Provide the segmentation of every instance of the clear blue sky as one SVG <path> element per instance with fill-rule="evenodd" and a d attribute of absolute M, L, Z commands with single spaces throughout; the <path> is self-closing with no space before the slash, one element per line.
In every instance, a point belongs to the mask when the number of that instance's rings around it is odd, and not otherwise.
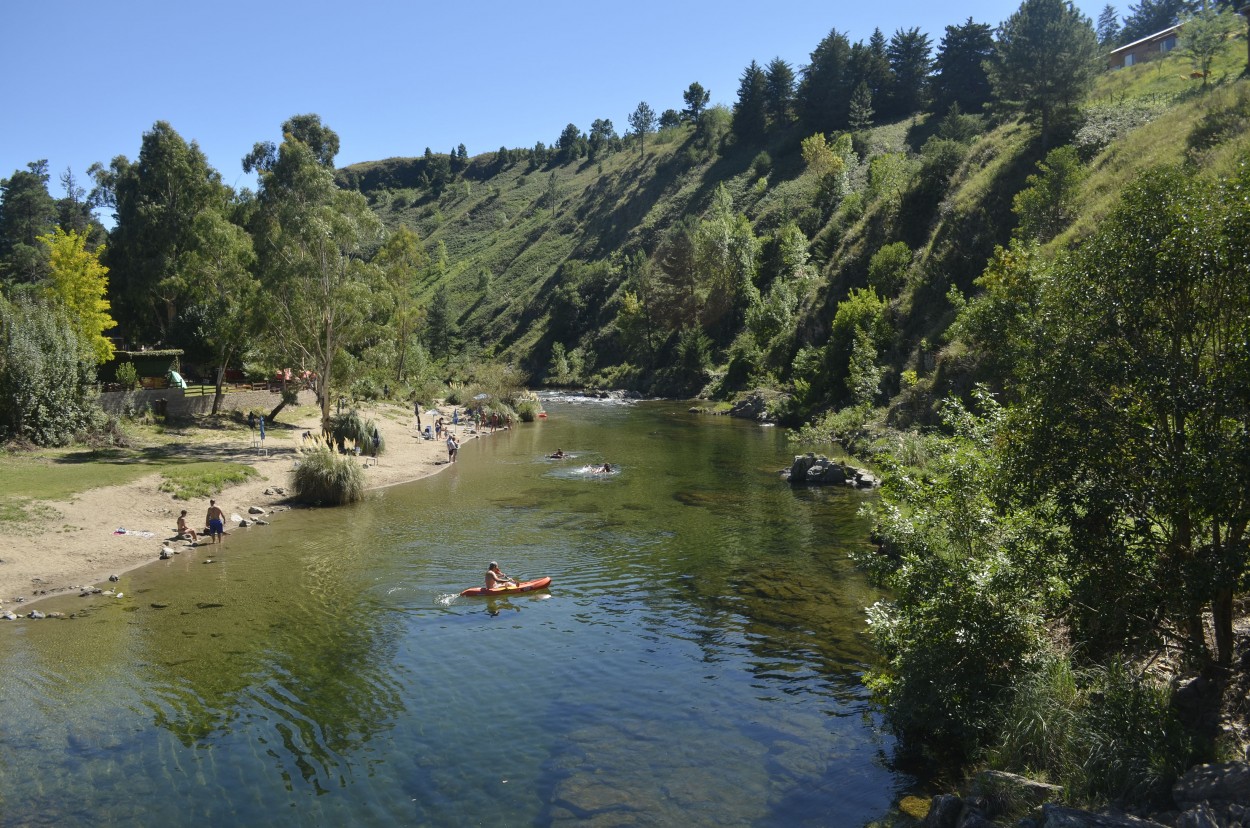
<path fill-rule="evenodd" d="M 362 2 L 197 0 L 61 0 L 2 0 L 0 15 L 0 179 L 38 159 L 48 159 L 53 197 L 63 196 L 57 177 L 69 166 L 85 187 L 90 163 L 137 156 L 142 135 L 157 120 L 167 120 L 187 141 L 196 140 L 227 183 L 250 187 L 239 162 L 257 140 L 280 140 L 280 124 L 292 115 L 313 112 L 342 137 L 337 165 L 451 149 L 463 142 L 471 154 L 554 141 L 568 122 L 586 131 L 595 118 L 609 118 L 623 134 L 627 115 L 644 99 L 657 111 L 682 107 L 681 93 L 695 80 L 711 92 L 713 103 L 733 104 L 742 68 L 780 56 L 799 70 L 821 39 L 834 27 L 854 41 L 918 25 L 938 47 L 946 26 L 972 19 L 996 26 L 1018 8 L 1019 0 L 971 0 L 961 5 L 899 0 L 841 3 L 812 0 L 640 0 L 612 3 L 559 0 L 541 2 L 366 0 Z M 1092 18 L 1102 5 L 1086 0 L 1078 5 Z"/>

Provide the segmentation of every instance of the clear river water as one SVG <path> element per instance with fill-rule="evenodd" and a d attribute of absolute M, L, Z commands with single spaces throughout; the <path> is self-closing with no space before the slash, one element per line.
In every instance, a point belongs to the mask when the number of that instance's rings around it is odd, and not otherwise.
<path fill-rule="evenodd" d="M 235 530 L 217 550 L 202 549 L 122 575 L 123 599 L 62 597 L 38 606 L 75 613 L 73 620 L 5 623 L 0 634 L 0 825 L 527 826 L 861 826 L 883 819 L 913 780 L 890 766 L 894 746 L 860 681 L 873 657 L 862 610 L 878 596 L 847 559 L 868 532 L 856 509 L 871 493 L 792 489 L 778 478 L 795 451 L 781 430 L 729 418 L 692 415 L 675 402 L 620 403 L 550 399 L 549 419 L 465 443 L 456 466 L 419 482 L 378 490 L 355 507 L 281 512 L 269 526 Z M 514 577 L 552 576 L 550 590 L 503 599 L 460 598 L 461 588 L 478 585 L 491 559 Z M 588 473 L 606 460 L 618 469 L 610 475 Z M 574 456 L 559 461 L 545 457 L 558 447 Z"/>

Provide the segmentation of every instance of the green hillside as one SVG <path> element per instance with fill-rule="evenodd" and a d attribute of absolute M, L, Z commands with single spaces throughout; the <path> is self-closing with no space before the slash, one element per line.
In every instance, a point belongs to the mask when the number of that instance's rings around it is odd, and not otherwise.
<path fill-rule="evenodd" d="M 539 382 L 630 386 L 642 391 L 727 396 L 758 384 L 799 393 L 799 403 L 782 414 L 801 415 L 848 402 L 845 378 L 852 342 L 830 340 L 839 308 L 855 290 L 868 287 L 872 259 L 884 246 L 906 244 L 905 268 L 871 285 L 886 302 L 887 333 L 877 343 L 883 376 L 877 403 L 898 396 L 903 371 L 918 372 L 908 397 L 936 398 L 991 377 L 943 340 L 953 316 L 951 287 L 968 296 L 996 246 L 1008 243 L 1018 223 L 1012 203 L 1045 156 L 1035 128 L 1014 116 L 923 115 L 854 132 L 841 192 L 834 194 L 802 158 L 803 129 L 796 125 L 750 143 L 730 134 L 724 111 L 719 125 L 679 125 L 649 136 L 641 152 L 633 138 L 597 157 L 539 159 L 530 149 L 505 150 L 464 159 L 456 171 L 448 156 L 391 159 L 343 168 L 336 173 L 340 185 L 359 189 L 386 226 L 414 228 L 428 249 L 444 260 L 418 287 L 425 302 L 444 287 L 463 342 L 477 351 L 517 363 Z M 1083 175 L 1061 226 L 1044 244 L 1049 250 L 1073 244 L 1090 231 L 1141 171 L 1157 164 L 1184 164 L 1201 176 L 1226 173 L 1246 151 L 1245 42 L 1242 35 L 1227 41 L 1204 89 L 1186 57 L 1176 53 L 1099 77 L 1076 122 L 1054 145 L 1070 143 L 1078 153 Z M 745 337 L 743 320 L 711 330 L 708 371 L 678 372 L 670 367 L 681 360 L 680 328 L 699 320 L 670 318 L 651 354 L 627 341 L 621 314 L 626 291 L 638 292 L 627 262 L 640 251 L 657 274 L 680 252 L 675 237 L 708 215 L 720 188 L 732 198 L 732 211 L 746 218 L 758 247 L 754 285 L 766 303 L 772 286 L 786 280 L 799 299 L 782 331 L 770 337 Z M 807 239 L 812 276 L 796 280 L 776 254 L 788 223 Z M 553 373 L 553 347 L 579 358 L 561 377 Z M 794 364 L 817 349 L 821 373 Z M 440 163 L 446 175 L 435 187 L 430 181 Z"/>

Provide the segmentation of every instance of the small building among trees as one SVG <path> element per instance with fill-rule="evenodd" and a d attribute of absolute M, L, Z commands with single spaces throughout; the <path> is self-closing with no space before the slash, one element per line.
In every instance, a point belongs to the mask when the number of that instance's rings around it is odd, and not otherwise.
<path fill-rule="evenodd" d="M 1113 50 L 1108 54 L 1108 69 L 1116 69 L 1130 66 L 1150 60 L 1173 50 L 1178 47 L 1181 24 L 1177 24 Z"/>

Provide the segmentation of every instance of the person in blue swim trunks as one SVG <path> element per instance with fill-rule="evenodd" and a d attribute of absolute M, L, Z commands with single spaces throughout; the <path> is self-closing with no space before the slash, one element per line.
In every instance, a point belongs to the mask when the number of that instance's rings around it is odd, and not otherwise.
<path fill-rule="evenodd" d="M 221 543 L 224 535 L 224 512 L 216 505 L 215 500 L 210 499 L 210 505 L 207 512 L 206 522 L 213 544 Z"/>

